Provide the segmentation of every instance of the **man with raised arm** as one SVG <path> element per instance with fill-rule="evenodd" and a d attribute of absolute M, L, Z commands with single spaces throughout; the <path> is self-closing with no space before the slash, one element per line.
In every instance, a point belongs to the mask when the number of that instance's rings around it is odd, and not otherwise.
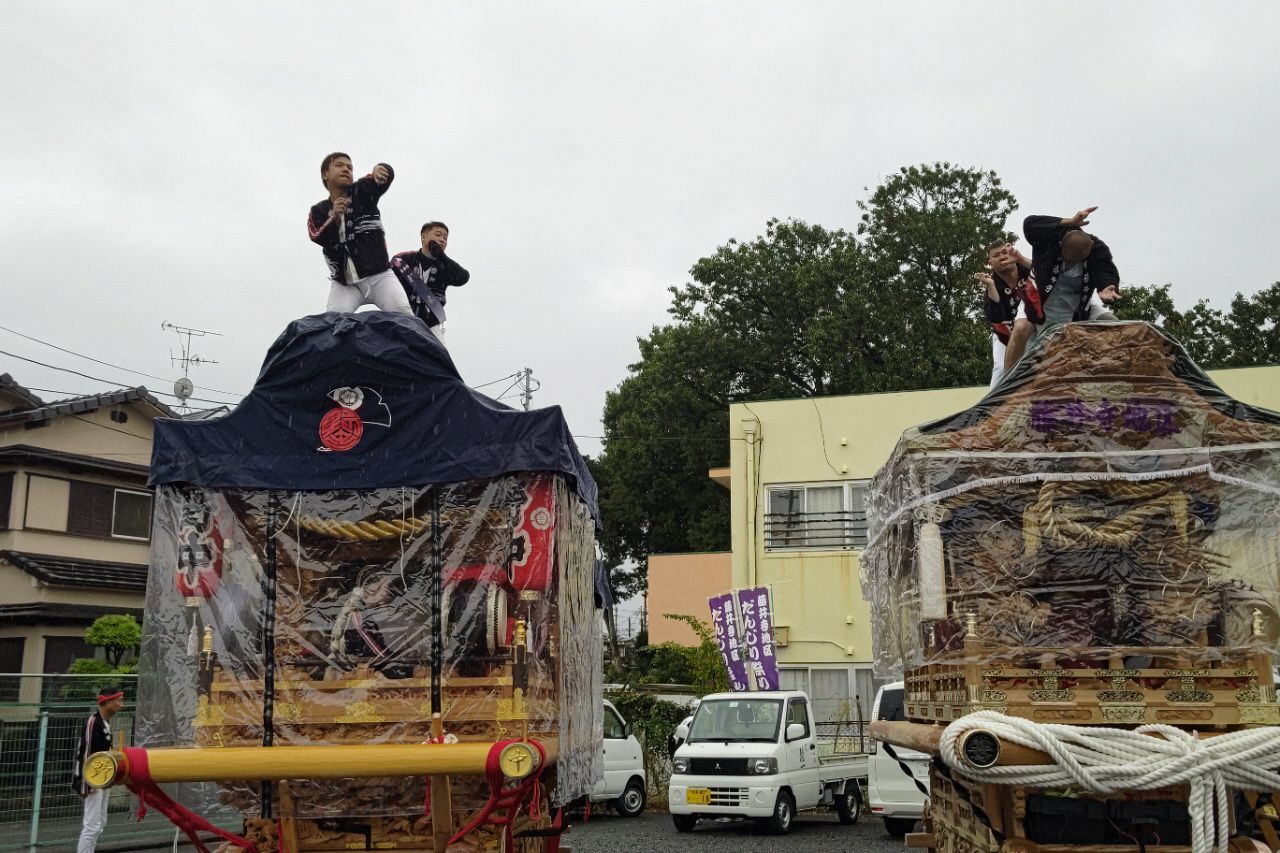
<path fill-rule="evenodd" d="M 447 298 L 447 287 L 465 285 L 469 280 L 469 272 L 445 254 L 449 237 L 449 229 L 442 221 L 432 221 L 424 224 L 420 230 L 421 249 L 399 253 L 392 258 L 391 267 L 403 286 L 413 311 L 442 342 L 444 337 L 445 305 Z"/>
<path fill-rule="evenodd" d="M 362 305 L 372 303 L 380 310 L 408 314 L 412 313 L 403 289 L 390 270 L 389 258 L 378 203 L 395 176 L 389 164 L 379 163 L 368 175 L 353 181 L 352 161 L 346 153 L 334 152 L 323 159 L 320 176 L 330 196 L 312 207 L 308 219 L 309 239 L 321 246 L 329 269 L 330 289 L 326 310 L 333 312 L 353 312 Z"/>
<path fill-rule="evenodd" d="M 1119 276 L 1109 248 L 1102 240 L 1082 230 L 1097 207 L 1089 207 L 1068 218 L 1032 215 L 1024 219 L 1024 233 L 1033 250 L 1032 266 L 1046 318 L 1041 331 L 1071 321 L 1118 319 L 1103 304 L 1119 299 Z M 1096 293 L 1100 300 L 1092 299 Z"/>

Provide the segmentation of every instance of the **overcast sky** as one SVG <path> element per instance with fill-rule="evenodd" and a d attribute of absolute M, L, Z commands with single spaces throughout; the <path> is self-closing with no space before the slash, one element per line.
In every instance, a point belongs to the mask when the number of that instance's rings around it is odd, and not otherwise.
<path fill-rule="evenodd" d="M 1010 227 L 1028 213 L 1063 214 L 1098 204 L 1092 229 L 1108 241 L 1126 282 L 1171 284 L 1180 304 L 1206 297 L 1219 304 L 1280 279 L 1275 258 L 1280 4 L 1258 3 L 683 2 L 331 3 L 4 2 L 0 4 L 0 155 L 9 183 L 0 214 L 0 325 L 88 355 L 167 378 L 179 375 L 167 357 L 177 341 L 162 320 L 221 332 L 196 351 L 221 363 L 192 371 L 197 388 L 247 392 L 268 346 L 291 319 L 323 310 L 328 289 L 320 249 L 306 239 L 304 216 L 322 196 L 319 161 L 334 148 L 350 152 L 360 173 L 385 160 L 398 174 L 381 207 L 392 251 L 416 248 L 420 223 L 438 217 L 451 226 L 450 254 L 472 272 L 470 285 L 449 294 L 449 347 L 464 379 L 476 385 L 530 366 L 541 383 L 535 405 L 562 404 L 575 434 L 599 436 L 603 399 L 638 355 L 635 339 L 665 320 L 669 286 L 684 283 L 691 264 L 730 238 L 754 238 L 773 215 L 852 229 L 865 191 L 902 165 L 941 160 L 995 169 L 1022 205 Z M 86 362 L 0 330 L 0 349 L 126 384 L 171 385 Z M 83 394 L 105 385 L 0 355 L 0 368 L 28 386 Z"/>

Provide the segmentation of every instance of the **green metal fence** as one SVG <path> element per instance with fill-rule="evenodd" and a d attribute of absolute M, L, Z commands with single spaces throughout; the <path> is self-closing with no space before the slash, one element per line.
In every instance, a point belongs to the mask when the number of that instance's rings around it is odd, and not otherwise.
<path fill-rule="evenodd" d="M 64 676 L 0 674 L 0 684 L 5 694 L 0 702 L 0 853 L 15 851 L 51 853 L 74 850 L 81 826 L 82 802 L 71 786 L 75 748 L 87 717 L 95 708 L 94 696 L 102 683 L 119 683 L 125 691 L 126 707 L 111 722 L 116 745 L 133 744 L 133 716 L 136 676 Z M 136 801 L 124 787 L 111 788 L 108 824 L 98 844 L 98 851 L 130 851 L 162 846 L 167 849 L 174 839 L 174 827 L 154 809 L 140 823 L 136 818 Z M 238 821 L 227 826 L 238 828 Z"/>

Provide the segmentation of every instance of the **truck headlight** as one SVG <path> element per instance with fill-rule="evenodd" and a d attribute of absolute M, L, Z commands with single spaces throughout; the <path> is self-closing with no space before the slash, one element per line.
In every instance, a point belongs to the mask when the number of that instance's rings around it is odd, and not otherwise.
<path fill-rule="evenodd" d="M 777 762 L 776 758 L 754 758 L 749 761 L 747 769 L 749 775 L 765 775 L 777 773 Z"/>
<path fill-rule="evenodd" d="M 677 774 L 684 774 L 689 772 L 690 763 L 688 758 L 679 757 L 673 759 L 673 772 Z"/>

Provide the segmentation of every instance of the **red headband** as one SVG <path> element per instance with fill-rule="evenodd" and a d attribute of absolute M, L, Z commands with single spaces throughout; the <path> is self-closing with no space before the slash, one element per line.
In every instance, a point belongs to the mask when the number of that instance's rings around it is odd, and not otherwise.
<path fill-rule="evenodd" d="M 123 697 L 124 694 L 122 690 L 111 693 L 100 693 L 96 700 L 100 704 L 119 698 Z"/>

